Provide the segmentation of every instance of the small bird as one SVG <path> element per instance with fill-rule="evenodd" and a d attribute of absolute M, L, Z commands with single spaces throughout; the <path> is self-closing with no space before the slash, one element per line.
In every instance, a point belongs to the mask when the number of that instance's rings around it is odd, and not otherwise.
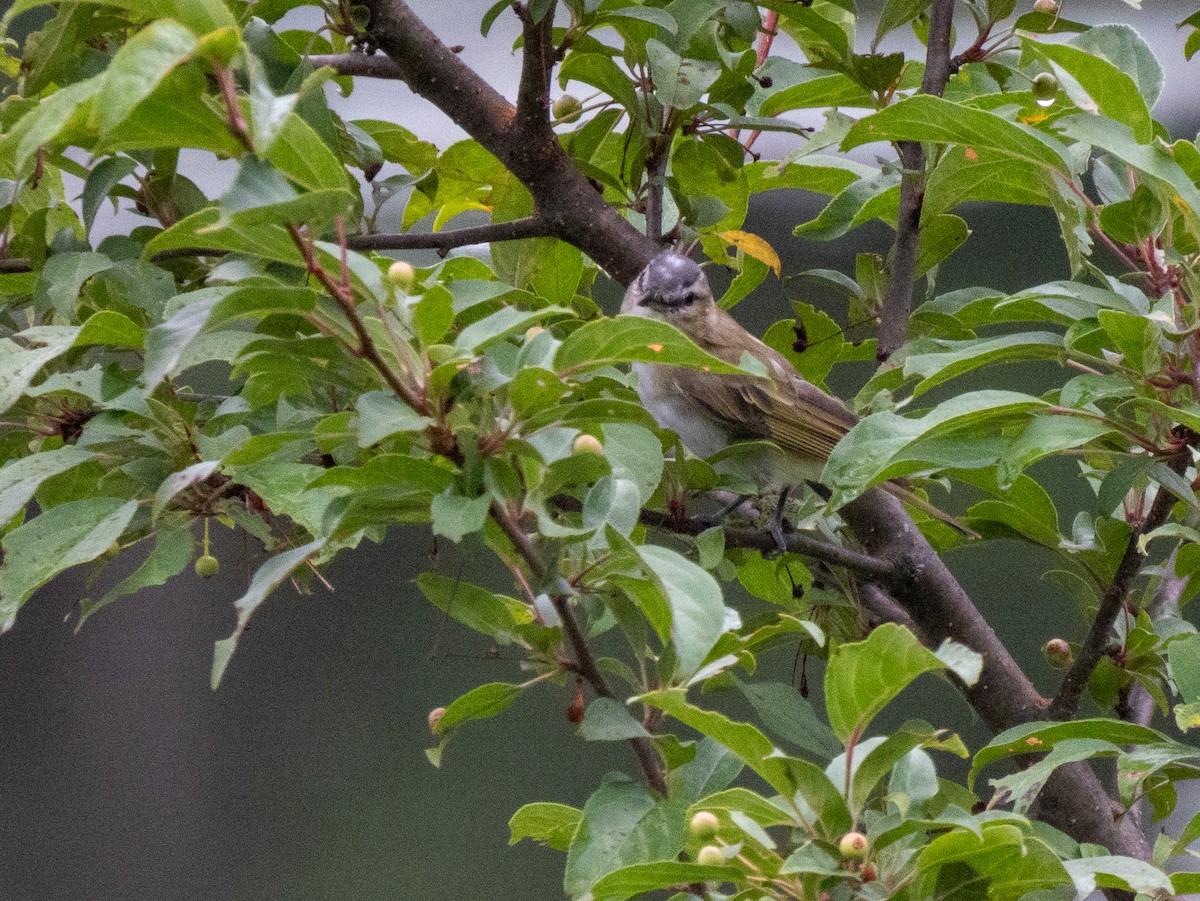
<path fill-rule="evenodd" d="M 753 336 L 716 303 L 702 267 L 682 254 L 667 250 L 653 258 L 627 289 L 620 312 L 669 322 L 715 358 L 737 366 L 747 353 L 764 365 L 769 378 L 735 374 L 722 374 L 653 363 L 633 364 L 640 399 L 660 426 L 676 431 L 686 449 L 705 458 L 740 440 L 767 439 L 780 449 L 776 454 L 765 451 L 757 466 L 756 481 L 765 489 L 782 491 L 771 530 L 777 544 L 783 549 L 782 514 L 791 487 L 803 483 L 818 483 L 825 463 L 838 441 L 857 423 L 858 417 L 837 400 L 804 379 L 786 357 Z M 902 500 L 915 504 L 965 534 L 973 534 L 956 520 L 921 499 L 896 481 L 881 486 Z"/>

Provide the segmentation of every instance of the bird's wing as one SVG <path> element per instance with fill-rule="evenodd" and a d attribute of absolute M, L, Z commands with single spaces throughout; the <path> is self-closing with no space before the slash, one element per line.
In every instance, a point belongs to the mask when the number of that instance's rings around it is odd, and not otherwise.
<path fill-rule="evenodd" d="M 714 417 L 725 422 L 742 436 L 770 439 L 784 449 L 806 458 L 824 461 L 841 438 L 857 421 L 857 417 L 840 402 L 803 379 L 788 360 L 772 348 L 752 338 L 750 346 L 714 345 L 705 348 L 716 356 L 734 364 L 740 362 L 742 352 L 749 352 L 766 367 L 771 380 L 749 377 L 694 373 L 692 399 Z"/>

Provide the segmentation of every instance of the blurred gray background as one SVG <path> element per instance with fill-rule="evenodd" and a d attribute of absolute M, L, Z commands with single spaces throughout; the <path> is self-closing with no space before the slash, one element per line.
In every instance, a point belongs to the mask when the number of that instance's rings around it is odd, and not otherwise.
<path fill-rule="evenodd" d="M 234 627 L 232 603 L 261 559 L 246 543 L 217 527 L 222 574 L 208 583 L 190 575 L 123 601 L 93 618 L 77 636 L 67 618 L 82 595 L 102 591 L 120 572 L 89 588 L 85 572 L 69 573 L 32 599 L 0 644 L 0 894 L 15 901 L 123 901 L 127 899 L 269 901 L 376 901 L 380 899 L 550 899 L 561 897 L 562 856 L 525 843 L 508 849 L 506 819 L 522 804 L 540 799 L 581 805 L 606 771 L 635 769 L 625 746 L 583 743 L 564 716 L 572 697 L 562 688 L 539 686 L 501 718 L 467 729 L 452 742 L 438 771 L 425 760 L 427 712 L 481 681 L 521 679 L 513 662 L 493 657 L 486 642 L 430 609 L 411 581 L 428 568 L 506 588 L 507 575 L 480 563 L 490 556 L 472 544 L 434 546 L 423 529 L 396 530 L 387 544 L 345 554 L 326 574 L 337 590 L 303 597 L 281 589 L 258 611 L 218 692 L 208 690 L 212 643 Z M 1076 640 L 1081 627 L 1070 601 L 1038 578 L 1047 560 L 1017 545 L 993 544 L 954 552 L 950 563 L 1004 638 L 1014 642 L 1043 691 L 1056 684 L 1037 652 L 1054 627 Z M 978 208 L 967 211 L 974 236 L 942 270 L 941 288 L 980 283 L 1014 290 L 1066 274 L 1052 216 L 1037 212 Z M 1091 21 L 1129 21 L 1146 34 L 1167 70 L 1166 90 L 1155 113 L 1176 135 L 1193 137 L 1200 123 L 1197 90 L 1200 60 L 1185 64 L 1175 23 L 1195 9 L 1194 3 L 1150 3 L 1142 14 L 1122 2 L 1068 2 L 1063 14 Z M 754 208 L 747 229 L 765 236 L 785 258 L 785 275 L 818 266 L 852 272 L 854 252 L 887 249 L 888 230 L 871 226 L 836 244 L 814 244 L 791 237 L 791 226 L 812 216 L 819 202 L 798 192 L 775 192 Z M 462 56 L 511 97 L 515 77 L 512 15 L 502 15 L 488 41 L 480 39 L 477 22 L 491 0 L 412 3 L 447 43 L 467 45 Z M 338 107 L 346 117 L 394 118 L 443 146 L 461 136 L 447 119 L 394 82 L 365 82 Z M 986 737 L 957 693 L 931 680 L 919 689 L 925 717 L 930 709 L 977 747 Z M 803 283 L 785 277 L 739 307 L 753 329 L 789 312 L 788 301 L 806 295 Z M 790 651 L 762 661 L 767 676 L 788 680 L 792 662 Z M 196 157 L 214 190 L 232 170 Z M 764 138 L 757 148 L 769 155 L 787 151 L 791 137 Z M 889 710 L 880 729 L 920 712 Z M 850 373 L 834 385 L 848 396 L 861 373 Z M 1055 470 L 1070 490 L 1072 469 Z M 298 14 L 288 20 L 296 28 L 312 19 Z"/>

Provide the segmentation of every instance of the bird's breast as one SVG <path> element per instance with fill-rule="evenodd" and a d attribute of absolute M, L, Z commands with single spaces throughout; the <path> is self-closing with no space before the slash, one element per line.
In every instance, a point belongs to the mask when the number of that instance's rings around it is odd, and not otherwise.
<path fill-rule="evenodd" d="M 686 448 L 697 457 L 708 457 L 725 448 L 730 442 L 729 431 L 683 393 L 676 382 L 673 368 L 655 364 L 632 364 L 638 379 L 637 389 L 640 399 L 659 425 L 677 433 Z"/>

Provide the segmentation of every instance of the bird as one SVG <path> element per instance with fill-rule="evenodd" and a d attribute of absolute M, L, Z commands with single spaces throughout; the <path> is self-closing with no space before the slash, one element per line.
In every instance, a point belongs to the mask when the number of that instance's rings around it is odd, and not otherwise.
<path fill-rule="evenodd" d="M 714 358 L 739 366 L 747 353 L 763 366 L 767 376 L 719 373 L 655 363 L 633 363 L 639 399 L 659 425 L 676 433 L 687 450 L 699 457 L 709 457 L 736 442 L 763 439 L 772 443 L 756 453 L 751 467 L 756 482 L 765 490 L 780 490 L 780 499 L 769 529 L 781 551 L 786 548 L 781 520 L 790 491 L 799 484 L 810 484 L 828 500 L 830 491 L 819 483 L 824 464 L 840 440 L 860 419 L 842 403 L 802 377 L 790 360 L 755 337 L 717 304 L 702 268 L 687 256 L 670 249 L 657 254 L 628 286 L 620 313 L 669 322 Z M 920 498 L 899 481 L 890 481 L 881 487 L 969 536 L 975 534 L 949 515 Z"/>

